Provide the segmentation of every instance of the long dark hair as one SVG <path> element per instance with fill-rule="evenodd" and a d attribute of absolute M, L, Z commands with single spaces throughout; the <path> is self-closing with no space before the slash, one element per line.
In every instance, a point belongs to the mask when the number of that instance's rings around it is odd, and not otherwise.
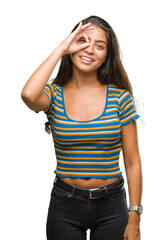
<path fill-rule="evenodd" d="M 105 31 L 107 39 L 107 50 L 106 61 L 99 67 L 98 72 L 98 80 L 103 84 L 114 84 L 119 88 L 128 90 L 131 94 L 133 96 L 132 86 L 131 85 L 126 72 L 121 61 L 120 56 L 120 51 L 119 46 L 116 35 L 115 34 L 111 26 L 103 19 L 97 16 L 91 16 L 82 20 L 82 24 L 90 23 L 97 26 L 101 28 Z M 65 54 L 61 59 L 61 62 L 58 73 L 55 79 L 52 80 L 52 83 L 54 83 L 60 86 L 63 85 L 68 82 L 72 75 L 73 70 L 72 63 L 71 59 L 69 54 Z M 76 29 L 79 24 L 79 23 L 73 28 L 72 32 Z"/>
<path fill-rule="evenodd" d="M 103 85 L 108 84 L 113 84 L 117 86 L 119 88 L 128 90 L 132 96 L 133 98 L 133 92 L 131 84 L 129 80 L 126 72 L 123 66 L 122 62 L 120 58 L 120 51 L 118 41 L 116 36 L 111 26 L 103 19 L 97 16 L 91 16 L 82 20 L 82 24 L 85 24 L 90 23 L 97 26 L 101 28 L 105 31 L 107 39 L 107 50 L 106 59 L 104 63 L 100 66 L 97 72 L 98 79 Z M 54 79 L 51 80 L 53 84 L 56 84 L 60 86 L 64 85 L 68 82 L 71 77 L 73 72 L 73 68 L 71 59 L 69 54 L 65 54 L 61 59 L 61 63 L 57 75 Z M 50 124 L 46 123 L 46 131 L 49 131 L 49 125 Z M 79 23 L 73 28 L 72 32 L 76 29 L 79 24 Z"/>

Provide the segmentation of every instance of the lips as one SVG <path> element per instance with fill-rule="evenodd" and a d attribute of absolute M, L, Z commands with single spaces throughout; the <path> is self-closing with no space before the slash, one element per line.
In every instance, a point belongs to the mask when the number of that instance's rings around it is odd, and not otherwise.
<path fill-rule="evenodd" d="M 92 62 L 95 61 L 91 58 L 87 56 L 82 55 L 81 57 L 80 55 L 80 58 L 86 61 Z"/>

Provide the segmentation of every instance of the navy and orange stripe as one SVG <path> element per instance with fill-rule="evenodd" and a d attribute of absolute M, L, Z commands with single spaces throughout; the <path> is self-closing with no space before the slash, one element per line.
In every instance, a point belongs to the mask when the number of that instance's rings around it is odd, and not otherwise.
<path fill-rule="evenodd" d="M 63 91 L 63 87 L 56 84 L 46 84 L 46 85 L 43 91 L 47 94 L 50 100 L 50 104 L 46 110 L 44 111 L 51 125 L 52 134 L 53 138 L 57 162 L 55 174 L 61 177 L 70 177 L 83 178 L 87 177 L 100 178 L 108 178 L 118 176 L 120 176 L 122 173 L 119 167 L 119 156 L 122 149 L 121 142 L 121 125 L 123 125 L 138 118 L 140 116 L 136 112 L 132 97 L 127 90 L 117 88 L 115 85 L 109 84 L 107 86 L 106 104 L 103 113 L 98 117 L 92 120 L 86 121 L 78 121 L 68 118 L 65 108 Z"/>

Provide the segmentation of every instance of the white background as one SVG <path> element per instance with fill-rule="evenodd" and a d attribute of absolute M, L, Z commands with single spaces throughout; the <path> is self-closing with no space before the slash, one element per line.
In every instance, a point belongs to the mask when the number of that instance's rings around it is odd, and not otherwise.
<path fill-rule="evenodd" d="M 163 223 L 160 217 L 164 214 L 163 205 L 164 198 L 162 193 L 163 189 L 163 142 L 164 129 L 163 124 L 163 64 L 164 46 L 163 25 L 164 19 L 162 1 L 140 0 L 112 0 L 77 1 L 34 0 L 24 1 L 20 0 L 10 1 L 1 1 L 0 8 L 1 35 L 0 42 L 0 71 L 1 91 L 0 95 L 1 113 L 1 125 L 0 188 L 0 224 L 1 228 L 0 238 L 4 240 L 10 239 L 25 240 L 33 239 L 46 240 L 45 226 L 51 190 L 54 178 L 54 170 L 56 166 L 56 160 L 51 136 L 45 133 L 44 126 L 46 115 L 42 112 L 37 114 L 29 109 L 21 99 L 21 90 L 28 79 L 34 71 L 51 53 L 58 44 L 69 34 L 77 22 L 91 15 L 97 15 L 108 21 L 113 28 L 118 38 L 123 58 L 123 63 L 133 87 L 135 97 L 139 103 L 138 110 L 141 117 L 137 122 L 139 146 L 143 170 L 143 195 L 142 202 L 144 206 L 144 213 L 141 219 L 141 235 L 144 240 L 163 239 Z M 122 156 L 119 162 L 124 173 Z M 54 78 L 57 69 L 51 74 Z"/>

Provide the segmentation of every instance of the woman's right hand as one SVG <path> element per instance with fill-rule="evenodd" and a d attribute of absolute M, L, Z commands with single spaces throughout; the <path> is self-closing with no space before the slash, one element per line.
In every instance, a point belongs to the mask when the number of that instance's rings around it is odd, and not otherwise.
<path fill-rule="evenodd" d="M 82 26 L 82 22 L 80 22 L 77 28 L 71 33 L 68 36 L 59 46 L 62 50 L 64 54 L 69 54 L 74 53 L 89 46 L 90 45 L 88 37 L 83 31 L 90 30 L 94 28 L 94 26 L 89 26 L 92 24 L 90 23 L 83 25 Z M 78 43 L 79 39 L 80 39 L 83 38 L 84 40 L 85 41 L 80 44 Z"/>
<path fill-rule="evenodd" d="M 44 88 L 46 84 L 52 73 L 52 72 L 59 60 L 63 55 L 73 53 L 85 48 L 90 45 L 89 44 L 89 40 L 87 35 L 82 31 L 90 30 L 94 28 L 94 26 L 90 26 L 91 23 L 86 24 L 82 26 L 82 25 L 81 21 L 79 25 L 76 29 L 76 30 L 71 33 L 52 53 L 34 72 L 26 83 L 22 91 L 21 96 L 23 100 L 29 108 L 35 111 L 41 111 L 47 109 L 50 103 L 50 100 L 48 96 L 43 91 Z M 81 37 L 82 41 L 78 42 Z"/>

